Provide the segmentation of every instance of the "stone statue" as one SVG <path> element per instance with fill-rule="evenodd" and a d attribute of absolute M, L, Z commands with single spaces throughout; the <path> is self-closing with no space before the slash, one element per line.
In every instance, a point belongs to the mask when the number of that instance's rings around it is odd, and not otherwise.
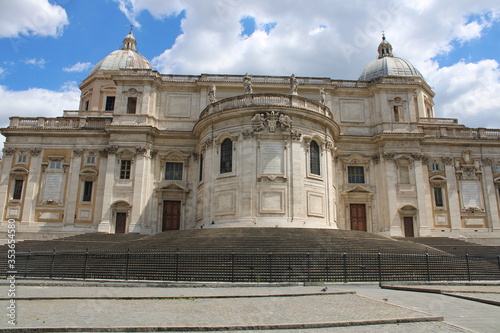
<path fill-rule="evenodd" d="M 294 95 L 298 95 L 297 91 L 298 87 L 298 82 L 294 74 L 292 74 L 290 78 L 290 84 L 291 94 Z"/>
<path fill-rule="evenodd" d="M 320 93 L 320 100 L 319 102 L 324 105 L 326 105 L 326 93 L 324 89 L 325 88 L 321 88 L 319 89 Z"/>
<path fill-rule="evenodd" d="M 216 86 L 213 84 L 212 84 L 208 92 L 208 96 L 210 104 L 211 103 L 213 103 L 217 101 L 216 96 Z"/>
<path fill-rule="evenodd" d="M 244 94 L 252 94 L 253 92 L 252 84 L 251 79 L 251 77 L 247 72 L 243 78 Z"/>
<path fill-rule="evenodd" d="M 262 130 L 265 126 L 265 119 L 266 121 L 264 114 L 256 114 L 251 120 L 254 124 L 254 131 L 256 131 L 257 132 Z"/>
<path fill-rule="evenodd" d="M 279 118 L 279 122 L 281 125 L 282 129 L 286 129 L 285 130 L 290 128 L 292 124 L 291 118 L 288 115 L 280 114 Z"/>

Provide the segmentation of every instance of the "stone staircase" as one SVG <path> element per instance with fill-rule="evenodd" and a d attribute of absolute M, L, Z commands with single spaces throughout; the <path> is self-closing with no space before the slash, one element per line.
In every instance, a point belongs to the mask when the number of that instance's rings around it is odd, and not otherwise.
<path fill-rule="evenodd" d="M 399 240 L 406 241 L 410 243 L 419 244 L 443 251 L 455 255 L 463 255 L 467 254 L 472 257 L 479 258 L 483 258 L 496 260 L 498 255 L 500 255 L 500 246 L 484 245 L 476 244 L 465 240 L 445 237 L 415 237 L 413 238 L 398 238 Z"/>
<path fill-rule="evenodd" d="M 427 250 L 434 252 L 440 252 L 426 245 L 398 240 L 388 237 L 365 232 L 344 230 L 287 228 L 216 228 L 208 229 L 174 230 L 151 235 L 135 234 L 120 234 L 88 233 L 54 240 L 40 241 L 29 240 L 17 243 L 16 252 L 41 251 L 79 251 L 87 249 L 96 250 L 151 250 L 212 251 L 268 251 L 291 252 L 319 251 L 338 252 L 367 252 L 380 251 L 384 253 L 421 253 Z"/>

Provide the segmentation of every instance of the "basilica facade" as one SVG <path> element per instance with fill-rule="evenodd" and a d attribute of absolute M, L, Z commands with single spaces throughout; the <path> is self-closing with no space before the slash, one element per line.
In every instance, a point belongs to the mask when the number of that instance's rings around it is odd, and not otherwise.
<path fill-rule="evenodd" d="M 467 237 L 479 240 L 500 239 L 500 130 L 465 127 L 454 119 L 434 118 L 433 90 L 409 61 L 394 56 L 391 45 L 384 37 L 378 48 L 378 58 L 364 67 L 358 80 L 338 80 L 320 77 L 233 75 L 168 75 L 155 71 L 148 60 L 136 51 L 136 41 L 131 31 L 124 39 L 122 48 L 111 53 L 95 66 L 80 86 L 81 98 L 78 111 L 64 111 L 60 118 L 11 116 L 9 126 L 0 130 L 6 138 L 0 177 L 0 219 L 5 232 L 8 221 L 15 221 L 19 238 L 40 239 L 89 232 L 149 234 L 178 229 L 241 227 L 290 227 L 358 230 L 392 236 L 430 236 Z"/>

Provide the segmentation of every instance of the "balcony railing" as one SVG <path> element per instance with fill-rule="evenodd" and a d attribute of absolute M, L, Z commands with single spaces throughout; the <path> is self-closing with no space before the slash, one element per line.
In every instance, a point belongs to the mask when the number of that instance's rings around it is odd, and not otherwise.
<path fill-rule="evenodd" d="M 454 118 L 428 118 L 420 117 L 419 119 L 418 117 L 418 122 L 422 123 L 437 124 L 458 124 L 458 120 Z"/>
<path fill-rule="evenodd" d="M 10 123 L 8 128 L 13 129 L 103 129 L 112 122 L 112 118 L 94 118 L 72 117 L 59 117 L 55 118 L 35 117 L 10 117 Z"/>
<path fill-rule="evenodd" d="M 473 128 L 442 127 L 427 127 L 423 126 L 422 130 L 426 137 L 447 138 L 453 138 L 476 139 L 500 139 L 500 129 Z"/>
<path fill-rule="evenodd" d="M 294 95 L 268 94 L 247 94 L 228 98 L 221 100 L 207 106 L 201 113 L 200 118 L 201 119 L 211 114 L 221 112 L 228 110 L 250 107 L 286 107 L 303 109 L 321 114 L 329 118 L 333 119 L 333 116 L 329 108 L 317 102 L 300 96 Z"/>

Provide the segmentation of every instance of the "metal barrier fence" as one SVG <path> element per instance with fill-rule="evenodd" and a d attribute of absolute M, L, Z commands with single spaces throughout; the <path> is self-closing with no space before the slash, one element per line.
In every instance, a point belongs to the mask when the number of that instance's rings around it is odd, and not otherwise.
<path fill-rule="evenodd" d="M 500 280 L 500 255 L 488 258 L 480 258 L 467 255 L 448 255 L 424 253 L 404 254 L 372 252 L 345 252 L 341 253 L 321 252 L 258 252 L 216 251 L 211 252 L 179 251 L 112 251 L 88 250 L 67 252 L 38 252 L 16 253 L 15 274 L 20 277 L 68 278 L 89 279 L 157 280 L 172 281 L 268 282 L 355 282 L 410 281 Z M 5 260 L 0 265 L 0 276 L 12 273 Z"/>

